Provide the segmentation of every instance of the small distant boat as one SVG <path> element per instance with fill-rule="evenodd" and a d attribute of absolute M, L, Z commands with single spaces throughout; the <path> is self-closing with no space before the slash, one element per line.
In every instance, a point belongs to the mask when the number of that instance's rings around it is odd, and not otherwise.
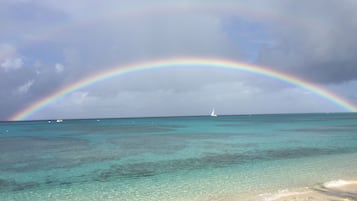
<path fill-rule="evenodd" d="M 59 123 L 63 122 L 63 120 L 61 119 L 57 119 L 56 122 Z"/>
<path fill-rule="evenodd" d="M 217 113 L 216 115 L 215 110 L 214 107 L 210 115 L 210 116 L 215 117 L 217 117 Z"/>

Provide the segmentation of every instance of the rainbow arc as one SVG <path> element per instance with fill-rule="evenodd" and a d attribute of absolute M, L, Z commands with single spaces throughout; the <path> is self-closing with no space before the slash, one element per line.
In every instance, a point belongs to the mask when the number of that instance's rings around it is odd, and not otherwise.
<path fill-rule="evenodd" d="M 13 121 L 26 120 L 34 114 L 59 99 L 64 97 L 73 92 L 95 84 L 102 81 L 114 78 L 114 77 L 121 76 L 131 73 L 148 70 L 155 69 L 175 67 L 179 68 L 202 67 L 207 68 L 230 69 L 261 75 L 292 84 L 299 87 L 307 90 L 339 106 L 349 112 L 357 112 L 357 107 L 343 98 L 319 86 L 294 76 L 267 68 L 250 64 L 220 59 L 194 58 L 176 58 L 174 59 L 160 60 L 156 61 L 139 63 L 130 65 L 118 66 L 109 69 L 84 78 L 59 89 L 46 96 L 38 100 L 11 116 L 8 120 Z"/>

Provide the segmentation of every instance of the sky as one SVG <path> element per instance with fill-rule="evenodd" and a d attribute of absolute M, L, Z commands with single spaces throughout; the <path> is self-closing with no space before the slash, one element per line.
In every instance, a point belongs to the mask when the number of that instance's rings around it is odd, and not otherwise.
<path fill-rule="evenodd" d="M 323 88 L 357 106 L 357 19 L 357 1 L 353 0 L 250 0 L 221 0 L 217 1 L 201 0 L 180 1 L 140 0 L 109 0 L 99 4 L 97 0 L 75 0 L 61 3 L 53 0 L 1 0 L 0 5 L 0 120 L 7 120 L 30 105 L 46 97 L 50 94 L 77 81 L 112 68 L 165 59 L 184 58 L 208 58 L 247 63 L 291 75 Z M 265 76 L 233 70 L 215 68 L 211 69 L 192 67 L 183 69 L 167 68 L 146 70 L 115 77 L 75 91 L 53 102 L 28 116 L 26 120 L 70 118 L 141 117 L 145 116 L 208 115 L 214 107 L 218 115 L 231 114 L 300 113 L 329 112 L 346 112 L 346 109 L 312 92 L 297 86 Z"/>

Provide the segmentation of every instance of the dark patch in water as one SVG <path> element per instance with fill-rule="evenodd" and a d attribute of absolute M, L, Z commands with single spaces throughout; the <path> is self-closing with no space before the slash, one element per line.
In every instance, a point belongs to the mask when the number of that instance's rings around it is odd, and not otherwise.
<path fill-rule="evenodd" d="M 19 172 L 33 171 L 34 170 L 69 167 L 91 161 L 95 159 L 91 154 L 96 150 L 93 150 L 93 146 L 86 140 L 70 138 L 52 137 L 53 138 L 35 137 L 5 137 L 0 139 L 0 157 L 1 163 L 0 170 Z"/>
<path fill-rule="evenodd" d="M 122 166 L 112 167 L 110 170 L 106 171 L 99 172 L 99 173 L 95 179 L 95 180 L 100 181 L 106 181 L 110 179 L 112 179 L 116 177 L 133 178 L 138 178 L 154 176 L 158 173 L 149 166 L 145 166 L 129 165 L 127 166 Z"/>
<path fill-rule="evenodd" d="M 48 179 L 43 183 L 47 185 L 51 185 L 55 184 L 55 181 L 54 180 L 50 180 Z"/>
<path fill-rule="evenodd" d="M 55 188 L 59 186 L 68 186 L 72 185 L 76 183 L 82 183 L 89 182 L 91 181 L 89 177 L 87 175 L 86 178 L 80 177 L 72 178 L 60 178 L 66 180 L 61 180 L 53 178 L 52 179 L 48 178 L 46 180 L 42 181 L 33 182 L 33 181 L 24 182 L 20 182 L 13 180 L 8 180 L 0 179 L 0 192 L 19 191 L 23 191 L 30 190 L 36 188 L 44 188 L 53 187 Z"/>
<path fill-rule="evenodd" d="M 6 180 L 0 179 L 0 191 L 20 191 L 32 188 L 38 187 L 39 185 L 39 183 L 33 182 L 22 182 L 22 183 L 14 181 L 15 180 Z"/>
<path fill-rule="evenodd" d="M 12 191 L 20 191 L 32 188 L 38 187 L 39 185 L 38 183 L 34 182 L 25 182 L 23 183 L 17 183 L 16 187 L 15 185 L 14 188 L 13 187 Z"/>
<path fill-rule="evenodd" d="M 198 158 L 192 158 L 176 160 L 171 160 L 156 162 L 150 162 L 136 163 L 125 165 L 117 165 L 105 170 L 97 171 L 92 174 L 95 175 L 94 180 L 101 181 L 105 181 L 113 179 L 124 178 L 132 179 L 146 177 L 177 171 L 198 169 L 211 168 L 216 168 L 225 167 L 231 165 L 236 165 L 243 164 L 255 161 L 265 161 L 276 160 L 305 157 L 348 152 L 348 150 L 332 149 L 322 149 L 306 147 L 298 147 L 300 148 L 277 150 L 264 150 L 252 152 L 238 153 L 214 154 Z"/>
<path fill-rule="evenodd" d="M 345 153 L 352 150 L 338 149 L 321 149 L 310 147 L 297 147 L 297 148 L 278 150 L 262 150 L 239 153 L 207 154 L 202 157 L 173 160 L 168 160 L 156 162 L 141 162 L 122 165 L 114 165 L 107 169 L 97 170 L 85 175 L 60 179 L 47 177 L 43 182 L 24 182 L 22 183 L 11 180 L 11 181 L 0 179 L 0 191 L 21 191 L 34 188 L 49 187 L 55 187 L 63 185 L 72 185 L 75 183 L 81 183 L 97 181 L 102 182 L 118 179 L 139 179 L 172 172 L 212 168 L 220 168 L 232 165 L 239 165 L 249 163 L 256 161 L 266 161 L 315 156 L 332 154 Z"/>
<path fill-rule="evenodd" d="M 70 182 L 68 182 L 64 181 L 66 182 L 60 182 L 59 185 L 68 185 L 66 186 L 73 184 Z"/>

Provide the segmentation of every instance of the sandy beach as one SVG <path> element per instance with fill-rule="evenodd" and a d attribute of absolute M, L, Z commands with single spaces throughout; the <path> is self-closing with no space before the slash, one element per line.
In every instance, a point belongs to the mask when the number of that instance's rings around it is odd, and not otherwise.
<path fill-rule="evenodd" d="M 338 180 L 336 181 L 331 181 L 311 188 L 301 189 L 303 190 L 292 191 L 284 190 L 276 193 L 260 195 L 260 200 L 269 201 L 328 201 L 357 201 L 357 181 L 352 181 Z"/>

